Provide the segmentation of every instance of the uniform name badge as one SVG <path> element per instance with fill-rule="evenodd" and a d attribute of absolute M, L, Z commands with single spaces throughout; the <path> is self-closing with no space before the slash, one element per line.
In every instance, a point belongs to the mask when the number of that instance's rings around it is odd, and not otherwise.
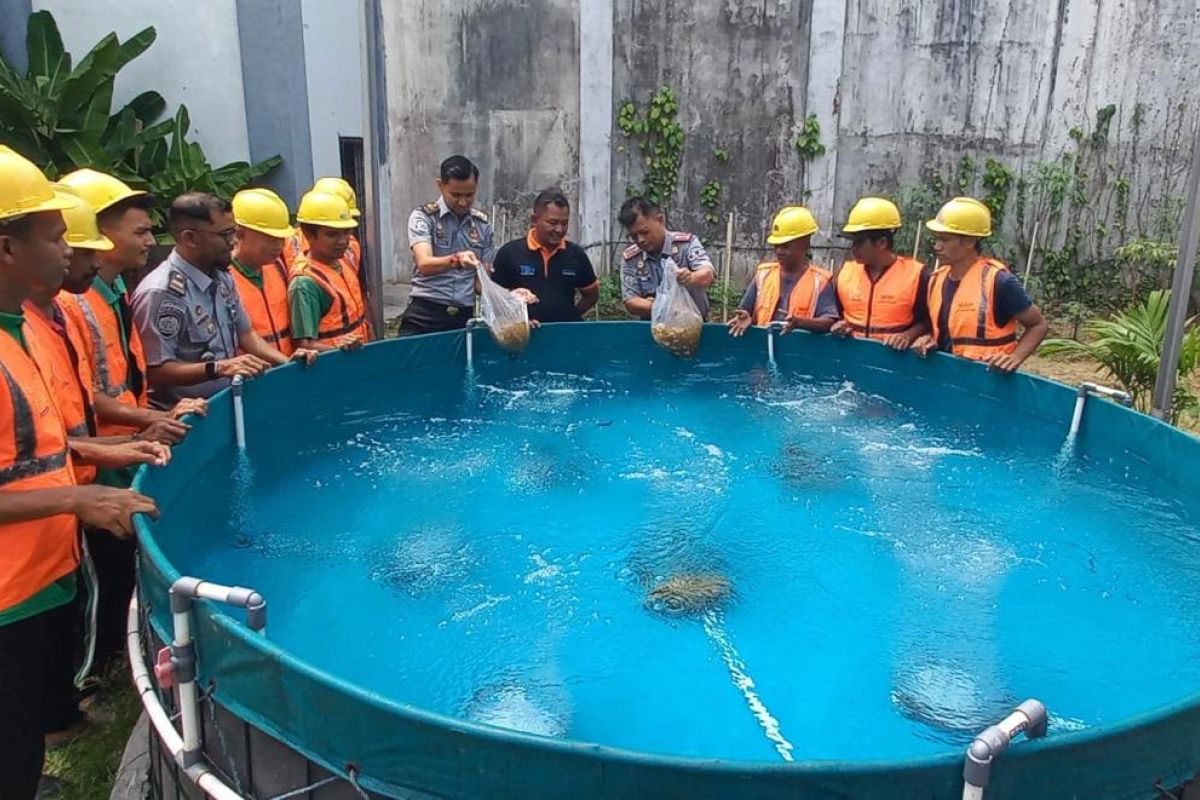
<path fill-rule="evenodd" d="M 476 244 L 480 242 L 481 238 L 479 231 L 473 225 L 468 232 L 467 237 L 471 242 Z"/>

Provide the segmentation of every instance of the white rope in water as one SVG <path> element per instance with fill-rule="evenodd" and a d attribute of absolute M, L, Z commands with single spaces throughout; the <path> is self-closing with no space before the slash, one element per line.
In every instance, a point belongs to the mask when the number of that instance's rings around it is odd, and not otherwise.
<path fill-rule="evenodd" d="M 725 631 L 721 617 L 714 611 L 709 611 L 703 615 L 703 623 L 705 632 L 717 648 L 729 672 L 735 686 L 741 691 L 764 733 L 773 744 L 774 748 L 783 760 L 789 762 L 794 761 L 792 753 L 794 747 L 782 733 L 780 723 L 769 711 L 755 690 L 755 683 L 748 673 L 746 664 L 737 652 Z"/>

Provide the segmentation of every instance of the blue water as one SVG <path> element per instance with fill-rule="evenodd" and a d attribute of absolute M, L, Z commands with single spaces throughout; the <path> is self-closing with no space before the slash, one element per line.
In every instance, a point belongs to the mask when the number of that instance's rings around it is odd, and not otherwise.
<path fill-rule="evenodd" d="M 260 589 L 270 601 L 272 639 L 314 665 L 392 698 L 441 713 L 545 735 L 661 753 L 755 761 L 898 758 L 956 749 L 1022 699 L 1037 696 L 1052 710 L 1051 736 L 1116 721 L 1178 699 L 1200 684 L 1198 521 L 1142 463 L 1059 454 L 1065 428 L 952 398 L 924 398 L 898 378 L 874 377 L 872 395 L 845 381 L 741 366 L 729 361 L 601 362 L 578 374 L 543 371 L 527 358 L 483 363 L 471 382 L 456 368 L 401 375 L 350 411 L 349 399 L 325 398 L 328 412 L 305 428 L 302 447 L 277 430 L 250 430 L 249 470 L 228 450 L 167 511 L 191 522 L 159 534 L 166 554 L 183 572 Z M 663 579 L 688 572 L 727 576 L 735 596 L 704 617 L 667 617 L 646 606 L 646 591 Z"/>

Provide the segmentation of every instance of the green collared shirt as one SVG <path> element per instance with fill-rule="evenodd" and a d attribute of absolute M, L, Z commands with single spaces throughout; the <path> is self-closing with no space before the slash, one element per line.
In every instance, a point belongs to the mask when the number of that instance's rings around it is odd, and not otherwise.
<path fill-rule="evenodd" d="M 93 285 L 107 304 L 113 309 L 118 321 L 118 328 L 123 351 L 128 357 L 129 351 L 129 346 L 125 330 L 126 320 L 124 320 L 121 308 L 121 299 L 126 295 L 126 286 L 121 275 L 116 276 L 111 286 L 102 278 L 98 274 L 93 281 Z"/>
<path fill-rule="evenodd" d="M 235 258 L 232 261 L 232 266 L 241 274 L 254 284 L 258 288 L 262 290 L 264 286 L 262 271 L 252 269 Z"/>
<path fill-rule="evenodd" d="M 289 302 L 291 317 L 292 335 L 294 340 L 317 338 L 321 319 L 328 313 L 333 304 L 333 298 L 310 277 L 305 275 L 293 277 L 289 285 Z M 340 273 L 342 267 L 340 263 L 331 268 Z"/>
<path fill-rule="evenodd" d="M 15 314 L 3 312 L 0 312 L 0 328 L 15 338 L 22 347 L 27 350 L 27 346 L 23 330 L 23 326 L 25 319 L 24 312 L 19 312 Z"/>

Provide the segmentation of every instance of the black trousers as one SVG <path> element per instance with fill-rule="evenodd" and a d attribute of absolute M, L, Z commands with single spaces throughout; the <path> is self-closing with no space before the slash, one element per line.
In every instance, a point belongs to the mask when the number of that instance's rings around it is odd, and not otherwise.
<path fill-rule="evenodd" d="M 62 687 L 71 683 L 75 667 L 77 609 L 73 603 L 66 605 L 8 625 L 0 626 L 0 800 L 30 800 L 35 797 L 44 761 L 44 735 L 57 728 L 58 721 L 51 719 L 60 709 Z"/>
<path fill-rule="evenodd" d="M 96 646 L 93 673 L 99 675 L 120 658 L 124 648 L 126 621 L 130 599 L 135 583 L 136 539 L 121 540 L 109 532 L 86 527 L 84 533 L 96 570 L 98 581 Z"/>
<path fill-rule="evenodd" d="M 473 308 L 445 304 L 425 298 L 417 297 L 412 299 L 402 316 L 399 331 L 400 336 L 464 329 L 467 322 L 473 315 Z"/>

